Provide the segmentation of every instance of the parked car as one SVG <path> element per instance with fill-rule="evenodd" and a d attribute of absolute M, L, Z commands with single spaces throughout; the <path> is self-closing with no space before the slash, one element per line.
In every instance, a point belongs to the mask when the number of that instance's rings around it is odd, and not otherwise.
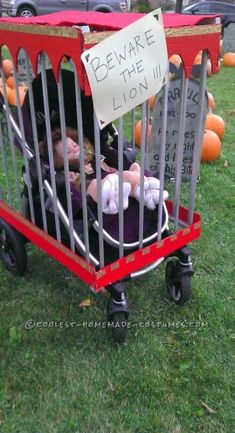
<path fill-rule="evenodd" d="M 201 1 L 203 2 L 198 2 L 186 7 L 182 10 L 182 14 L 190 14 L 199 15 L 216 14 L 221 15 L 222 28 L 231 22 L 235 22 L 235 4 L 217 1 Z"/>
<path fill-rule="evenodd" d="M 33 16 L 47 14 L 63 10 L 76 10 L 85 11 L 92 10 L 102 12 L 127 12 L 130 8 L 130 0 L 9 0 L 7 11 L 8 15 L 13 16 L 26 17 L 31 17 Z"/>

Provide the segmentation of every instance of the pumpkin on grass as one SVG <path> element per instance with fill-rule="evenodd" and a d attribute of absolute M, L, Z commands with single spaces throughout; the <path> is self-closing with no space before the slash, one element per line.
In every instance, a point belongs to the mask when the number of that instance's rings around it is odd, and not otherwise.
<path fill-rule="evenodd" d="M 150 97 L 149 100 L 149 107 L 150 111 L 153 111 L 154 110 L 155 102 L 155 95 L 154 95 Z"/>
<path fill-rule="evenodd" d="M 201 159 L 202 162 L 209 162 L 218 159 L 221 153 L 221 142 L 218 136 L 214 131 L 208 130 L 206 129 L 204 133 L 202 144 Z"/>
<path fill-rule="evenodd" d="M 196 56 L 193 62 L 194 69 L 193 67 L 192 73 L 195 77 L 199 77 L 200 75 L 200 69 L 202 62 L 202 51 L 200 51 Z M 211 60 L 209 59 L 207 59 L 207 65 L 206 67 L 207 77 L 211 77 L 212 75 L 212 69 Z M 219 61 L 218 63 L 218 69 L 220 66 Z"/>
<path fill-rule="evenodd" d="M 4 87 L 3 82 L 1 76 L 0 79 L 0 92 L 3 97 L 4 95 Z"/>
<path fill-rule="evenodd" d="M 10 75 L 6 80 L 6 85 L 11 88 L 14 89 L 15 87 L 15 83 L 13 75 Z"/>
<path fill-rule="evenodd" d="M 218 115 L 211 112 L 206 117 L 205 129 L 208 129 L 214 131 L 218 136 L 221 140 L 223 138 L 225 130 L 225 123 L 223 119 Z"/>
<path fill-rule="evenodd" d="M 198 68 L 201 66 L 202 62 L 202 52 L 200 51 L 196 56 L 193 63 L 194 66 L 198 66 Z M 207 61 L 207 75 L 209 78 L 212 74 L 212 68 L 211 61 L 209 58 Z M 198 69 L 196 70 L 194 67 L 195 76 L 199 76 L 200 74 L 200 70 Z"/>
<path fill-rule="evenodd" d="M 17 106 L 17 96 L 16 89 L 8 86 L 6 86 L 6 90 L 7 98 L 9 105 L 16 106 Z M 27 86 L 19 86 L 18 88 L 19 96 L 19 100 L 21 107 L 23 104 L 24 100 L 27 90 Z"/>
<path fill-rule="evenodd" d="M 139 121 L 137 121 L 134 127 L 134 137 L 135 145 L 139 147 L 141 146 L 141 139 L 142 123 L 140 119 Z M 152 128 L 151 121 L 149 118 L 149 122 L 147 126 L 147 135 L 149 139 L 151 132 Z"/>
<path fill-rule="evenodd" d="M 7 59 L 6 59 L 2 61 L 2 68 L 4 72 L 5 77 L 7 78 L 13 74 L 13 62 L 11 60 Z"/>
<path fill-rule="evenodd" d="M 224 54 L 223 59 L 223 65 L 226 66 L 231 67 L 235 67 L 235 53 L 233 52 L 228 52 Z"/>
<path fill-rule="evenodd" d="M 16 100 L 15 89 L 13 89 L 10 87 L 6 86 L 6 94 L 9 105 L 16 105 Z"/>
<path fill-rule="evenodd" d="M 193 64 L 194 65 L 196 65 L 201 64 L 202 60 L 202 52 L 199 52 L 194 59 Z"/>
<path fill-rule="evenodd" d="M 181 55 L 175 54 L 171 55 L 169 58 L 169 62 L 175 65 L 177 69 L 179 69 L 181 65 L 182 61 L 181 57 L 179 56 Z"/>
<path fill-rule="evenodd" d="M 145 101 L 148 102 L 149 110 L 152 111 L 154 110 L 156 95 L 152 95 L 148 100 Z"/>
<path fill-rule="evenodd" d="M 211 93 L 207 91 L 208 103 L 209 106 L 212 111 L 215 109 L 215 101 L 213 96 L 212 93 Z"/>

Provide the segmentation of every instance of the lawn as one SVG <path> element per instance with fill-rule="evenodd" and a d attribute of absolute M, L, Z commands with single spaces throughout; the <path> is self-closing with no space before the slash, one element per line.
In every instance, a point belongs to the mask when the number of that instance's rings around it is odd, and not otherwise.
<path fill-rule="evenodd" d="M 106 293 L 95 295 L 82 283 L 67 271 L 32 245 L 28 246 L 28 273 L 23 277 L 14 277 L 1 267 L 0 364 L 0 432 L 5 433 L 222 433 L 234 432 L 235 419 L 232 401 L 232 380 L 234 376 L 234 362 L 232 347 L 235 338 L 234 323 L 234 292 L 235 232 L 234 218 L 235 200 L 235 156 L 234 139 L 235 117 L 235 69 L 222 68 L 220 73 L 208 79 L 208 89 L 213 93 L 216 105 L 215 111 L 227 121 L 221 157 L 214 163 L 201 165 L 201 175 L 197 190 L 196 206 L 203 219 L 202 237 L 191 245 L 194 270 L 192 299 L 183 307 L 176 306 L 168 298 L 165 288 L 165 263 L 161 264 L 156 271 L 126 284 L 131 313 L 126 343 L 117 347 L 112 343 L 109 329 L 105 329 Z M 81 308 L 80 303 L 89 297 L 90 306 Z"/>

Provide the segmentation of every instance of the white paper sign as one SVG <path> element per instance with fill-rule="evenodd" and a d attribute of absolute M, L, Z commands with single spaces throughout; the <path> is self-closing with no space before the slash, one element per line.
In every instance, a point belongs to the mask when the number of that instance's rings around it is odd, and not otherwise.
<path fill-rule="evenodd" d="M 92 93 L 95 112 L 101 128 L 148 99 L 159 91 L 167 78 L 168 66 L 168 57 L 164 29 L 162 23 L 161 9 L 157 9 L 111 36 L 83 53 L 81 57 L 86 70 Z"/>

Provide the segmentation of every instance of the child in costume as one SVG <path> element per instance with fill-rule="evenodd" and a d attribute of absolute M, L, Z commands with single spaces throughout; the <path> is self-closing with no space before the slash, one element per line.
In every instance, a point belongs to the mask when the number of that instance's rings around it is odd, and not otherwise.
<path fill-rule="evenodd" d="M 118 151 L 104 141 L 101 145 L 102 158 L 100 162 L 101 172 L 101 186 L 102 210 L 105 214 L 112 215 L 118 214 L 119 210 L 118 203 L 119 192 L 118 191 L 119 182 L 118 167 Z M 123 201 L 123 210 L 128 209 L 130 197 L 134 198 L 135 200 L 140 201 L 140 165 L 135 162 L 131 163 L 123 154 L 123 183 L 122 187 Z M 80 148 L 76 130 L 67 127 L 66 132 L 66 140 L 69 169 L 69 177 L 71 184 L 76 190 L 80 190 L 80 176 L 79 172 L 80 166 Z M 87 184 L 87 196 L 97 202 L 97 182 L 95 174 L 95 168 L 94 147 L 88 139 L 84 137 L 84 159 Z M 144 205 L 150 211 L 154 210 L 159 202 L 159 192 L 160 184 L 159 180 L 147 174 L 144 177 L 143 193 Z M 64 166 L 63 153 L 63 143 L 61 137 L 61 132 L 59 128 L 52 131 L 52 138 L 53 152 L 55 168 L 60 171 Z M 48 159 L 47 150 L 47 144 L 46 139 L 39 143 L 41 157 Z M 163 191 L 163 200 L 167 199 L 168 195 L 167 191 Z"/>

